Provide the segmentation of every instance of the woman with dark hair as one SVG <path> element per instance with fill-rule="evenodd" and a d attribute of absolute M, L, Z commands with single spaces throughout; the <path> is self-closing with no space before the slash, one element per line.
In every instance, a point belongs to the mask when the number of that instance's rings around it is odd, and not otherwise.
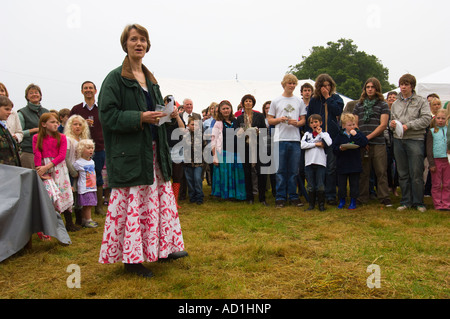
<path fill-rule="evenodd" d="M 320 114 L 323 120 L 321 128 L 324 132 L 328 132 L 331 138 L 334 139 L 339 134 L 341 129 L 338 124 L 338 120 L 342 113 L 344 106 L 343 100 L 336 92 L 336 84 L 330 75 L 326 74 L 320 74 L 317 78 L 315 82 L 314 94 L 310 101 L 307 112 L 306 118 L 309 119 L 310 115 L 315 114 Z M 327 157 L 327 168 L 325 184 L 325 194 L 328 205 L 337 205 L 336 196 L 336 188 L 337 184 L 336 171 L 336 159 L 331 147 L 326 147 L 325 150 Z M 311 132 L 311 128 L 307 127 L 307 130 Z"/>
<path fill-rule="evenodd" d="M 249 204 L 253 204 L 254 199 L 253 192 L 253 182 L 252 173 L 254 167 L 257 176 L 258 192 L 259 200 L 263 205 L 267 206 L 265 198 L 265 187 L 266 183 L 262 180 L 267 178 L 267 176 L 261 174 L 261 163 L 259 155 L 259 129 L 265 129 L 266 127 L 264 115 L 253 110 L 256 103 L 254 96 L 247 94 L 241 98 L 241 105 L 243 105 L 243 113 L 237 119 L 237 123 L 240 128 L 237 134 L 243 134 L 245 131 L 245 154 L 241 154 L 241 158 L 244 159 L 243 168 L 244 166 L 246 193 L 246 198 Z"/>
<path fill-rule="evenodd" d="M 105 142 L 107 173 L 112 190 L 106 218 L 99 262 L 106 264 L 120 262 L 124 263 L 126 271 L 144 277 L 152 277 L 153 273 L 141 264 L 145 262 L 154 262 L 160 259 L 176 259 L 188 255 L 184 250 L 184 243 L 174 195 L 170 182 L 172 168 L 165 124 L 159 125 L 159 121 L 166 113 L 155 111 L 156 107 L 164 103 L 157 81 L 149 70 L 143 65 L 142 60 L 151 47 L 147 30 L 140 25 L 134 24 L 125 27 L 121 37 L 122 48 L 127 54 L 121 66 L 110 72 L 103 82 L 99 97 L 99 114 Z"/>
<path fill-rule="evenodd" d="M 245 177 L 242 163 L 236 151 L 237 138 L 234 132 L 238 126 L 232 110 L 232 104 L 228 101 L 221 101 L 218 106 L 218 110 L 216 114 L 216 120 L 212 132 L 211 147 L 212 151 L 214 168 L 212 184 L 212 195 L 224 199 L 229 199 L 246 200 Z M 233 145 L 233 149 L 229 149 L 227 144 Z M 232 142 L 228 141 L 233 138 Z"/>

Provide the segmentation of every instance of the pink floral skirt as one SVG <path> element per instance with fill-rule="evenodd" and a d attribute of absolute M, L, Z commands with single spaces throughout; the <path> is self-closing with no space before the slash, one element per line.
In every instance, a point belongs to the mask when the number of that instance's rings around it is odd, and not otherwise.
<path fill-rule="evenodd" d="M 67 210 L 71 211 L 74 200 L 67 167 L 65 161 L 63 161 L 49 170 L 49 174 L 51 177 L 51 179 L 43 180 L 43 183 L 48 194 L 52 201 L 56 211 L 62 213 Z M 44 158 L 44 165 L 45 165 L 52 161 L 55 158 Z"/>
<path fill-rule="evenodd" d="M 172 253 L 184 250 L 184 243 L 175 199 L 170 181 L 165 182 L 155 158 L 156 154 L 154 145 L 154 173 L 155 179 L 153 185 L 147 185 L 112 189 L 106 218 L 102 243 L 100 253 L 99 262 L 105 264 L 120 262 L 129 263 L 153 262 L 161 258 L 165 258 Z"/>

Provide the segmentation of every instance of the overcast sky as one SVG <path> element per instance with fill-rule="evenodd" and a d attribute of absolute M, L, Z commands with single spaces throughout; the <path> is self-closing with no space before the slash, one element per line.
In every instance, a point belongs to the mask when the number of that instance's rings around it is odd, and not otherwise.
<path fill-rule="evenodd" d="M 301 62 L 303 56 L 308 56 L 313 46 L 326 46 L 327 42 L 343 38 L 352 39 L 359 49 L 377 57 L 390 72 L 389 81 L 396 85 L 400 76 L 409 72 L 418 78 L 426 76 L 450 65 L 449 54 L 450 2 L 442 0 L 375 1 L 347 0 L 340 1 L 262 0 L 175 0 L 167 1 L 151 0 L 139 1 L 93 0 L 87 1 L 65 0 L 15 1 L 3 1 L 1 8 L 0 82 L 5 83 L 16 110 L 26 105 L 24 90 L 29 83 L 39 84 L 43 92 L 42 105 L 48 108 L 70 108 L 81 101 L 80 84 L 87 79 L 94 81 L 99 89 L 108 72 L 121 64 L 125 55 L 121 48 L 119 39 L 124 26 L 130 23 L 140 23 L 149 30 L 152 46 L 143 63 L 159 78 L 170 78 L 188 80 L 231 80 L 237 77 L 242 80 L 280 81 L 291 65 Z"/>

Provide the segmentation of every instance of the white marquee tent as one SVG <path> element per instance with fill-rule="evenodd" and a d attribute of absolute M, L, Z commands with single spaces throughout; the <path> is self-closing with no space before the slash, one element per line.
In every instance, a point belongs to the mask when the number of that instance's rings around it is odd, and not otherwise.
<path fill-rule="evenodd" d="M 281 81 L 270 81 L 266 82 L 262 81 L 232 80 L 210 81 L 199 81 L 159 78 L 158 80 L 163 96 L 169 95 L 173 95 L 178 103 L 182 104 L 184 99 L 188 98 L 192 99 L 194 107 L 194 112 L 199 113 L 213 102 L 219 102 L 223 100 L 229 100 L 233 107 L 233 111 L 236 111 L 242 97 L 247 94 L 252 94 L 256 100 L 255 110 L 261 111 L 263 103 L 271 100 L 282 94 L 283 90 L 281 85 Z M 300 86 L 307 82 L 314 86 L 314 80 L 300 80 L 294 95 L 300 96 Z M 341 95 L 344 101 L 344 106 L 350 99 Z"/>
<path fill-rule="evenodd" d="M 426 97 L 432 93 L 436 93 L 440 98 L 443 103 L 450 101 L 450 67 L 441 70 L 423 78 L 417 80 L 416 91 L 420 96 Z"/>
<path fill-rule="evenodd" d="M 446 102 L 450 101 L 450 66 L 441 70 L 422 78 L 417 79 L 416 89 L 416 93 L 426 98 L 430 93 L 436 93 L 440 98 L 441 102 L 442 100 L 443 107 Z M 393 91 L 400 92 L 399 87 Z M 388 92 L 383 95 L 386 97 Z"/>

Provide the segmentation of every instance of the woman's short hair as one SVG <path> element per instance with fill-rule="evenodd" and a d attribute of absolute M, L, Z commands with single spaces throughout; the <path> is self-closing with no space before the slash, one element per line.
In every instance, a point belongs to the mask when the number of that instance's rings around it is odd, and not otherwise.
<path fill-rule="evenodd" d="M 42 93 L 40 87 L 38 85 L 31 83 L 33 84 L 28 85 L 25 91 L 25 98 L 28 102 L 28 94 L 30 90 L 34 89 L 38 91 L 40 95 L 41 99 L 39 100 L 42 100 Z M 59 119 L 58 120 L 59 122 Z"/>
<path fill-rule="evenodd" d="M 247 94 L 242 97 L 241 102 L 242 106 L 244 106 L 244 102 L 248 99 L 252 100 L 253 106 L 254 107 L 256 103 L 256 100 L 254 96 L 250 94 Z"/>
<path fill-rule="evenodd" d="M 127 43 L 131 30 L 133 29 L 137 30 L 137 32 L 145 37 L 147 41 L 148 46 L 147 44 L 146 52 L 148 52 L 150 48 L 151 45 L 148 32 L 146 28 L 138 24 L 130 24 L 125 27 L 120 38 L 121 45 L 125 53 L 129 53 L 127 51 Z"/>

